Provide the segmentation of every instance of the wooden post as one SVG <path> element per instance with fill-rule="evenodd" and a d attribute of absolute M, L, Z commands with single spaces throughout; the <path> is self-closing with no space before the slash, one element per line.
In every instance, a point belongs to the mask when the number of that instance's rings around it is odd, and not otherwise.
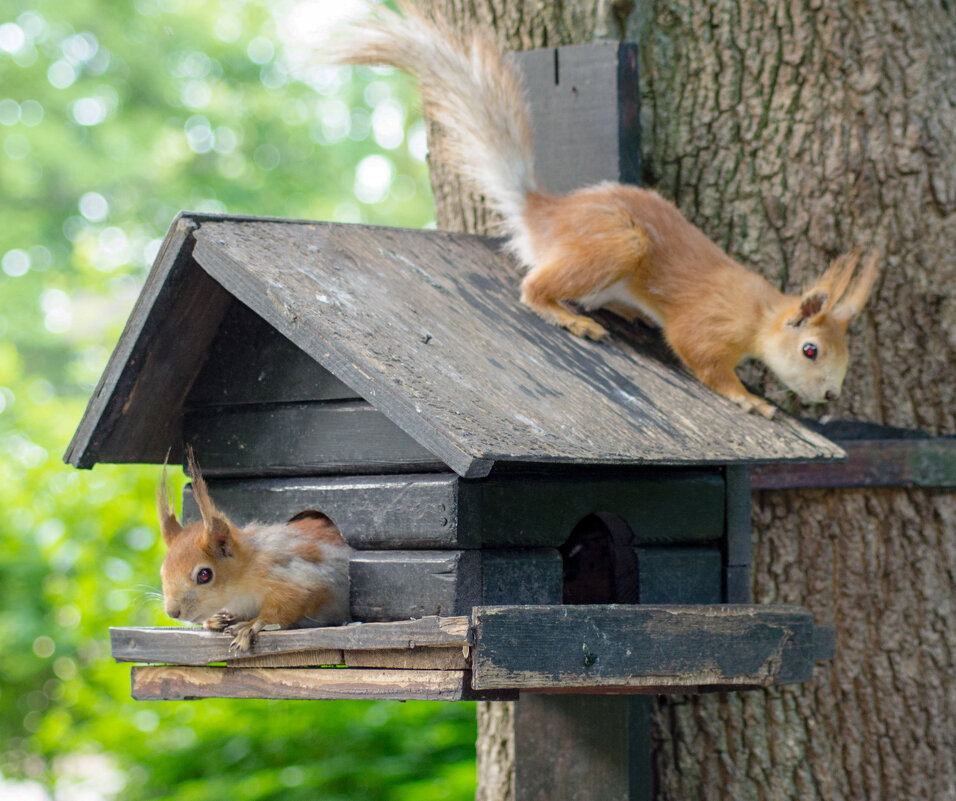
<path fill-rule="evenodd" d="M 520 693 L 512 715 L 515 774 L 514 801 L 651 801 L 650 696 L 553 695 Z M 621 559 L 639 549 L 621 548 L 621 520 L 592 515 L 576 526 L 565 552 L 565 603 L 581 604 L 639 600 L 639 568 L 624 570 Z M 584 664 L 595 657 L 584 644 L 581 657 Z"/>
<path fill-rule="evenodd" d="M 522 694 L 515 709 L 515 765 L 516 801 L 651 801 L 651 747 L 649 730 L 650 696 L 627 697 L 574 695 L 534 695 Z"/>
<path fill-rule="evenodd" d="M 604 180 L 640 183 L 640 146 L 638 122 L 637 45 L 612 42 L 597 43 L 521 53 L 515 56 L 524 74 L 533 117 L 537 175 L 550 192 L 565 192 Z M 649 698 L 630 697 L 521 694 L 514 709 L 515 801 L 647 801 L 651 798 Z M 619 599 L 635 600 L 628 588 L 616 587 Z M 614 575 L 617 561 L 606 568 Z"/>

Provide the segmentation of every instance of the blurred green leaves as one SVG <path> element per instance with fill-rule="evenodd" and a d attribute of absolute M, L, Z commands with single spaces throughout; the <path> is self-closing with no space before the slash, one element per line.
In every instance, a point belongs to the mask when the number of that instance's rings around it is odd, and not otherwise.
<path fill-rule="evenodd" d="M 141 0 L 122 5 L 99 0 L 1 0 L 0 10 L 0 594 L 0 797 L 164 799 L 459 799 L 473 796 L 475 728 L 472 705 L 368 702 L 212 702 L 148 704 L 130 702 L 128 670 L 109 661 L 108 625 L 166 625 L 157 593 L 161 554 L 153 514 L 156 467 L 102 466 L 80 473 L 60 461 L 170 221 L 179 209 L 420 226 L 431 220 L 423 127 L 415 110 L 416 92 L 403 77 L 380 70 L 342 70 L 316 66 L 309 49 L 348 2 L 237 0 Z"/>

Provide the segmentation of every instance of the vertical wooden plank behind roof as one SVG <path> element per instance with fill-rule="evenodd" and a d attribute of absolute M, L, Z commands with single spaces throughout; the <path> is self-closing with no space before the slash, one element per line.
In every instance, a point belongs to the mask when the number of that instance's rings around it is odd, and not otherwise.
<path fill-rule="evenodd" d="M 558 48 L 527 51 L 511 55 L 522 71 L 533 119 L 548 123 L 534 125 L 533 130 L 536 174 L 550 193 L 564 193 L 605 180 L 641 184 L 641 168 L 637 44 L 607 40 Z M 587 128 L 587 145 L 582 147 L 582 126 Z"/>

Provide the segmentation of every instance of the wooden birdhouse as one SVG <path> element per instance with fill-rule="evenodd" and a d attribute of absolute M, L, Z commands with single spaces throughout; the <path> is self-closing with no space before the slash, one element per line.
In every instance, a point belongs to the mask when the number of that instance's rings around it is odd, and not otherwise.
<path fill-rule="evenodd" d="M 515 301 L 519 273 L 494 240 L 468 235 L 318 223 L 183 214 L 176 220 L 66 457 L 77 467 L 100 462 L 162 462 L 170 448 L 176 460 L 191 443 L 218 506 L 240 525 L 255 519 L 280 521 L 303 509 L 320 509 L 332 517 L 356 551 L 349 568 L 353 619 L 370 622 L 473 616 L 470 644 L 476 648 L 462 696 L 524 688 L 653 685 L 714 683 L 756 685 L 807 678 L 812 670 L 813 623 L 805 611 L 713 606 L 748 600 L 749 491 L 740 468 L 763 462 L 840 456 L 837 446 L 792 421 L 770 422 L 744 413 L 619 330 L 607 345 L 583 341 L 542 322 Z M 782 651 L 770 639 L 751 662 L 715 672 L 710 661 L 688 672 L 687 656 L 667 656 L 678 672 L 652 662 L 639 670 L 627 658 L 634 644 L 619 634 L 638 626 L 651 634 L 710 625 L 724 632 L 771 628 L 794 647 Z M 675 616 L 641 604 L 704 604 Z M 147 659 L 134 635 L 129 651 L 117 640 L 122 658 Z M 596 633 L 592 663 L 581 654 L 588 630 Z M 566 665 L 557 660 L 563 636 L 575 643 Z M 727 655 L 740 655 L 746 636 L 726 640 Z M 165 686 L 165 694 L 200 694 L 202 688 Z M 197 633 L 192 639 L 219 647 L 226 638 Z M 222 649 L 206 654 L 204 661 L 221 661 Z M 187 490 L 185 517 L 195 516 Z"/>
<path fill-rule="evenodd" d="M 750 466 L 841 458 L 841 448 L 789 418 L 772 422 L 753 416 L 703 386 L 671 359 L 653 331 L 609 318 L 611 341 L 593 344 L 547 324 L 517 302 L 520 271 L 496 240 L 472 235 L 314 222 L 182 213 L 174 222 L 65 458 L 75 466 L 179 460 L 192 444 L 217 506 L 239 525 L 254 519 L 279 522 L 306 508 L 329 514 L 355 551 L 350 570 L 351 626 L 261 633 L 251 656 L 231 658 L 228 636 L 194 629 L 113 629 L 113 653 L 117 660 L 159 664 L 133 669 L 133 697 L 148 699 L 209 697 L 498 699 L 537 693 L 651 693 L 753 688 L 807 680 L 833 643 L 804 608 L 750 605 Z M 594 90 L 620 96 L 631 50 L 601 45 L 571 53 L 562 75 L 573 81 L 575 59 L 583 55 Z M 185 518 L 197 516 L 188 487 L 184 502 Z M 562 98 L 538 104 L 564 114 Z M 614 150 L 617 166 L 634 161 Z"/>

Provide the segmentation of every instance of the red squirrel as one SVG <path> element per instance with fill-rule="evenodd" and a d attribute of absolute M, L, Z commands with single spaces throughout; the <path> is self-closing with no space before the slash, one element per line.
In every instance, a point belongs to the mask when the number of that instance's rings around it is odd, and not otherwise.
<path fill-rule="evenodd" d="M 861 312 L 878 274 L 876 253 L 852 281 L 861 254 L 857 252 L 837 258 L 813 285 L 798 296 L 784 294 L 758 275 L 735 262 L 657 192 L 609 181 L 558 196 L 540 190 L 535 178 L 530 117 L 519 72 L 481 28 L 464 39 L 436 14 L 428 16 L 400 0 L 401 15 L 384 8 L 342 25 L 320 55 L 326 61 L 350 64 L 387 64 L 418 78 L 426 111 L 436 122 L 454 167 L 483 194 L 491 207 L 501 215 L 511 251 L 528 271 L 521 284 L 521 301 L 547 320 L 581 336 L 600 341 L 608 333 L 599 323 L 566 307 L 567 301 L 591 310 L 604 307 L 630 318 L 639 317 L 660 328 L 670 348 L 703 383 L 748 410 L 773 418 L 776 407 L 745 389 L 734 369 L 746 357 L 760 360 L 805 401 L 819 403 L 839 396 L 847 367 L 846 331 L 851 320 Z"/>
<path fill-rule="evenodd" d="M 165 464 L 157 493 L 157 505 L 162 537 L 168 549 L 160 571 L 166 612 L 173 619 L 203 624 L 203 628 L 234 635 L 230 648 L 237 653 L 249 652 L 256 634 L 271 623 L 281 628 L 341 624 L 349 621 L 348 574 L 349 547 L 333 522 L 321 512 L 310 510 L 299 513 L 285 523 L 268 525 L 252 523 L 240 529 L 214 506 L 190 448 L 187 455 L 194 496 L 203 519 L 182 527 L 170 505 Z"/>

